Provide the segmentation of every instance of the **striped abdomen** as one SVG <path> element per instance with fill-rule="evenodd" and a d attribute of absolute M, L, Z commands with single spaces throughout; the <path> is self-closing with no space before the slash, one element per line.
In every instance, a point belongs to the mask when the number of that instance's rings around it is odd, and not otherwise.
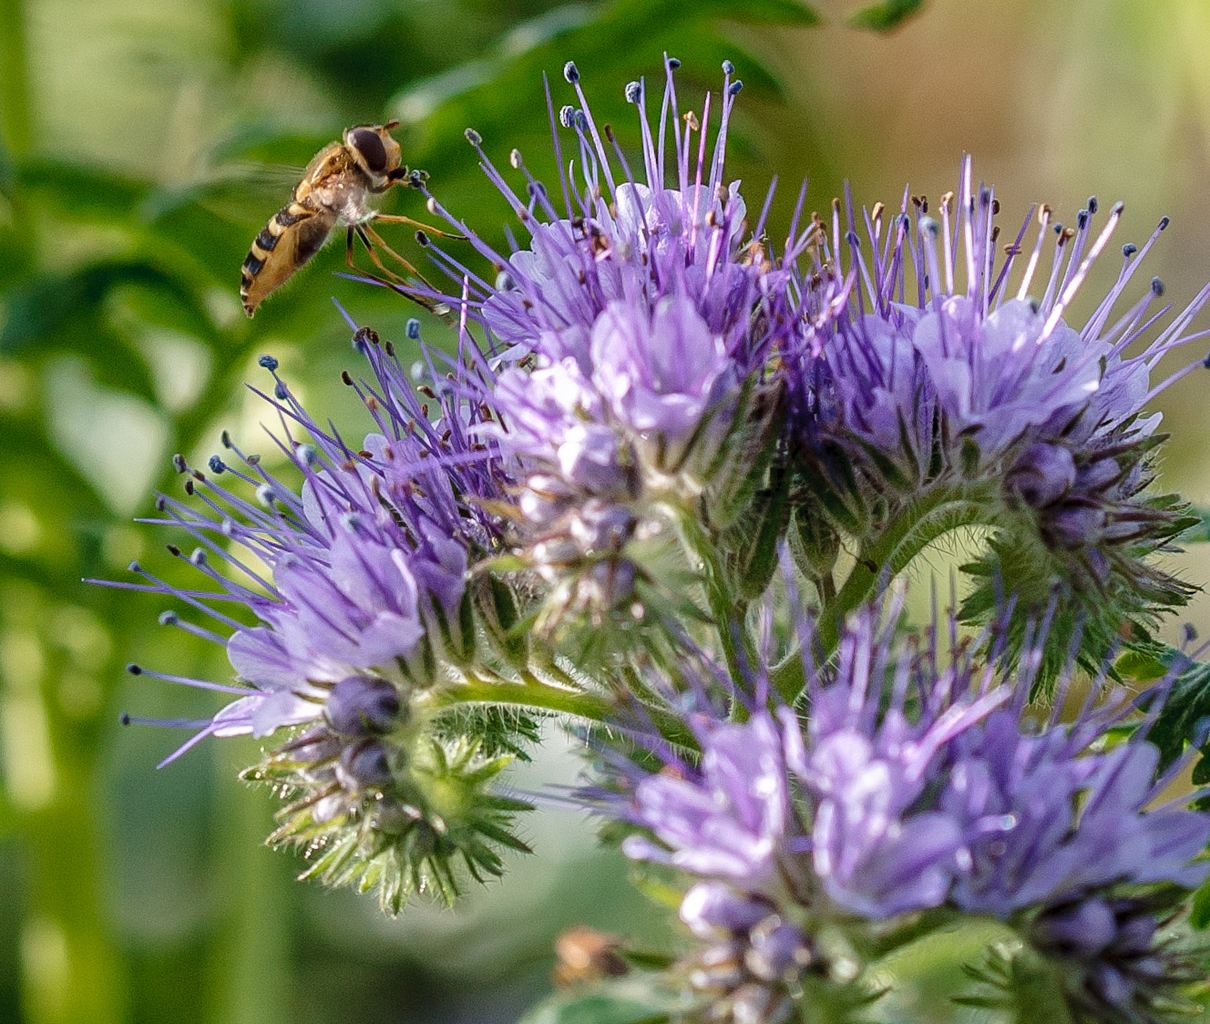
<path fill-rule="evenodd" d="M 256 237 L 242 266 L 240 295 L 246 314 L 251 317 L 261 302 L 281 285 L 322 247 L 336 221 L 334 213 L 322 207 L 316 207 L 294 200 L 275 214 Z"/>

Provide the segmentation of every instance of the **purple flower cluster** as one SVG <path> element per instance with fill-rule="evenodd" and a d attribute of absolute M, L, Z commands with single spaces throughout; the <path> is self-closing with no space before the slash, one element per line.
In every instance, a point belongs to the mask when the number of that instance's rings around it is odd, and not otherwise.
<path fill-rule="evenodd" d="M 967 158 L 957 194 L 945 194 L 934 212 L 925 198 L 905 196 L 898 214 L 889 218 L 882 204 L 860 214 L 835 203 L 830 227 L 820 218 L 812 225 L 817 271 L 803 286 L 807 310 L 788 376 L 800 452 L 832 495 L 819 508 L 849 532 L 875 532 L 924 493 L 975 485 L 984 512 L 973 517 L 997 529 L 992 554 L 979 564 L 979 575 L 1018 595 L 1021 613 L 1039 614 L 1056 589 L 1067 593 L 1072 617 L 1097 620 L 1098 628 L 1085 628 L 1090 641 L 1105 642 L 1121 618 L 1149 619 L 1156 610 L 1184 603 L 1192 593 L 1186 585 L 1152 566 L 1146 557 L 1170 544 L 1191 522 L 1177 499 L 1149 494 L 1160 417 L 1145 410 L 1157 393 L 1201 364 L 1193 360 L 1158 383 L 1152 377 L 1162 357 L 1206 335 L 1191 325 L 1210 297 L 1210 286 L 1174 314 L 1158 278 L 1143 286 L 1137 302 L 1126 299 L 1145 257 L 1169 222 L 1164 218 L 1143 247 L 1123 245 L 1121 270 L 1081 326 L 1068 323 L 1068 313 L 1119 224 L 1123 207 L 1117 203 L 1099 228 L 1097 199 L 1091 197 L 1071 228 L 1055 222 L 1049 206 L 1033 210 L 1000 253 L 999 203 L 992 188 L 976 186 Z M 970 611 L 986 619 L 997 601 L 986 587 L 974 597 Z"/>
<path fill-rule="evenodd" d="M 431 887 L 450 894 L 455 886 L 443 861 L 457 851 L 474 870 L 498 872 L 499 860 L 484 841 L 507 838 L 505 814 L 523 805 L 497 797 L 476 809 L 470 799 L 505 763 L 479 754 L 470 736 L 446 749 L 430 735 L 440 708 L 434 697 L 476 656 L 477 639 L 468 567 L 500 549 L 499 527 L 485 506 L 502 494 L 499 466 L 476 436 L 484 411 L 446 385 L 430 359 L 432 385 L 419 388 L 438 404 L 434 416 L 388 345 L 363 328 L 354 344 L 371 373 L 365 381 L 343 376 L 370 414 L 374 428 L 357 448 L 321 425 L 301 406 L 268 355 L 259 361 L 275 378 L 272 393 L 261 393 L 281 423 L 273 439 L 298 484 L 268 471 L 259 455 L 244 454 L 225 433 L 225 450 L 200 471 L 175 457 L 191 503 L 161 495 L 157 523 L 184 531 L 198 545 L 190 555 L 169 547 L 213 588 L 170 583 L 133 564 L 144 583 L 121 585 L 164 595 L 217 623 L 227 636 L 171 610 L 160 621 L 224 645 L 238 684 L 233 686 L 130 667 L 133 673 L 221 692 L 235 698 L 206 721 L 169 723 L 197 730 L 165 763 L 209 736 L 287 737 L 252 775 L 300 794 L 285 810 L 277 838 L 329 849 L 316 863 L 333 880 L 349 880 L 385 852 L 388 861 L 373 869 L 386 905 L 396 910 L 407 891 Z M 232 604 L 250 614 L 252 625 L 229 613 Z M 467 835 L 441 846 L 461 828 Z M 460 787 L 467 795 L 449 802 Z"/>
<path fill-rule="evenodd" d="M 519 483 L 516 546 L 574 609 L 614 603 L 628 596 L 637 569 L 622 551 L 635 533 L 658 532 L 659 501 L 692 502 L 723 473 L 742 478 L 769 434 L 768 416 L 753 416 L 753 388 L 765 379 L 770 359 L 791 327 L 790 274 L 770 264 L 759 241 L 764 219 L 751 231 L 738 182 L 726 180 L 727 129 L 740 83 L 727 63 L 713 144 L 708 144 L 713 99 L 707 94 L 701 116 L 681 111 L 673 81 L 678 61 L 666 59 L 663 88 L 651 115 L 646 81 L 630 83 L 625 94 L 638 112 L 642 159 L 635 173 L 608 129 L 598 129 L 573 63 L 563 70 L 579 101 L 556 115 L 578 159 L 582 181 L 561 177 L 562 208 L 514 150 L 509 163 L 524 176 L 523 198 L 485 154 L 478 132 L 467 133 L 485 172 L 516 214 L 526 239 L 509 254 L 498 253 L 429 196 L 430 207 L 467 235 L 480 255 L 501 269 L 493 286 L 431 242 L 428 248 L 464 292 L 463 307 L 483 330 L 497 373 L 484 379 L 480 399 L 494 414 L 482 433 L 496 445 Z M 612 524 L 605 537 L 580 514 L 589 505 Z M 564 143 L 555 131 L 555 155 L 562 168 Z"/>
<path fill-rule="evenodd" d="M 627 601 L 645 575 L 632 541 L 662 532 L 664 509 L 703 501 L 719 525 L 762 514 L 750 501 L 775 448 L 802 527 L 822 554 L 810 572 L 830 573 L 845 535 L 873 543 L 903 510 L 961 489 L 962 520 L 995 527 L 988 555 L 978 562 L 968 618 L 989 620 L 997 603 L 995 587 L 1016 595 L 1020 614 L 1037 614 L 1061 590 L 1068 633 L 1083 619 L 1090 646 L 1107 640 L 1123 617 L 1145 622 L 1188 599 L 1191 588 L 1151 563 L 1192 523 L 1179 501 L 1150 493 L 1159 417 L 1145 412 L 1150 398 L 1197 363 L 1158 383 L 1151 378 L 1161 357 L 1205 335 L 1191 325 L 1210 295 L 1210 286 L 1173 315 L 1156 280 L 1133 305 L 1126 297 L 1165 220 L 1142 248 L 1126 244 L 1120 271 L 1082 326 L 1068 323 L 1070 310 L 1122 218 L 1118 203 L 1100 228 L 1095 198 L 1065 228 L 1042 206 L 1000 253 L 999 201 L 963 161 L 959 188 L 936 204 L 906 194 L 897 213 L 834 202 L 831 221 L 796 210 L 780 254 L 766 238 L 767 199 L 753 225 L 738 181 L 728 180 L 725 149 L 739 83 L 726 62 L 720 103 L 707 94 L 700 114 L 683 110 L 673 82 L 678 61 L 666 59 L 661 90 L 633 81 L 625 94 L 638 113 L 637 160 L 593 116 L 574 63 L 563 69 L 577 102 L 557 110 L 547 95 L 560 183 L 551 190 L 532 175 L 519 151 L 510 154 L 515 184 L 491 161 L 477 132 L 466 133 L 485 172 L 517 218 L 521 240 L 500 253 L 427 193 L 431 210 L 446 217 L 498 271 L 493 283 L 430 240 L 427 249 L 455 287 L 432 298 L 461 308 L 483 332 L 491 366 L 466 383 L 492 415 L 481 436 L 495 445 L 517 484 L 510 544 L 553 588 L 545 622 L 586 615 L 599 627 L 602 609 Z M 580 515 L 589 505 L 612 525 L 604 534 Z"/>
<path fill-rule="evenodd" d="M 1025 711 L 1042 652 L 1035 646 L 1014 671 L 986 667 L 983 652 L 1004 643 L 1004 637 L 985 637 L 982 643 L 958 641 L 953 621 L 939 624 L 953 647 L 943 655 L 935 627 L 922 643 L 901 631 L 901 603 L 862 610 L 844 628 L 834 662 L 807 665 L 806 718 L 787 708 L 755 711 L 744 723 L 693 718 L 702 751 L 700 765 L 687 764 L 666 748 L 671 765 L 656 774 L 623 773 L 621 795 L 603 802 L 604 811 L 639 829 L 623 846 L 630 857 L 673 866 L 697 883 L 685 895 L 681 917 L 698 933 L 734 920 L 737 930 L 759 907 L 809 934 L 829 919 L 881 921 L 940 906 L 1019 922 L 1082 903 L 1094 908 L 1146 885 L 1192 890 L 1210 875 L 1210 863 L 1198 859 L 1210 839 L 1210 814 L 1190 809 L 1191 797 L 1155 806 L 1166 781 L 1156 777 L 1158 753 L 1141 728 L 1115 745 L 1106 742 L 1134 705 L 1118 693 L 1090 703 L 1075 721 L 1031 720 Z M 804 624 L 804 650 L 810 652 L 814 626 Z"/>
<path fill-rule="evenodd" d="M 635 158 L 592 116 L 574 63 L 563 70 L 577 103 L 549 111 L 560 182 L 548 190 L 513 151 L 509 183 L 472 130 L 466 136 L 519 224 L 503 253 L 447 212 L 418 175 L 432 214 L 445 217 L 493 269 L 486 277 L 425 235 L 422 244 L 453 285 L 412 293 L 461 314 L 455 353 L 427 350 L 411 375 L 371 331 L 354 335 L 367 379 L 344 378 L 373 420 L 358 446 L 303 408 L 267 356 L 283 475 L 230 442 L 200 470 L 177 458 L 190 500 L 161 497 L 156 522 L 189 534 L 196 550 L 169 549 L 205 583 L 166 582 L 135 565 L 140 584 L 218 623 L 219 630 L 168 611 L 162 621 L 225 646 L 235 685 L 131 669 L 230 697 L 176 754 L 209 735 L 274 738 L 254 775 L 292 794 L 276 838 L 304 845 L 324 879 L 382 886 L 388 907 L 419 888 L 453 892 L 455 861 L 476 877 L 501 871 L 500 846 L 525 849 L 508 828 L 521 804 L 491 787 L 531 721 L 492 704 L 574 714 L 599 722 L 622 770 L 583 798 L 624 824 L 626 853 L 683 875 L 682 920 L 703 945 L 685 967 L 712 1020 L 766 1024 L 791 1019 L 809 986 L 846 974 L 836 942 L 889 935 L 906 916 L 994 915 L 1070 970 L 1073 1004 L 1120 1014 L 1149 1005 L 1175 961 L 1162 940 L 1161 893 L 1183 894 L 1206 879 L 1210 818 L 1184 798 L 1158 805 L 1165 781 L 1143 717 L 1098 676 L 1091 701 L 1072 721 L 1030 714 L 1052 676 L 1064 695 L 1077 664 L 1102 665 L 1126 623 L 1143 626 L 1190 591 L 1148 561 L 1189 523 L 1179 501 L 1150 493 L 1159 419 L 1146 406 L 1167 381 L 1152 381 L 1159 359 L 1204 334 L 1191 328 L 1210 287 L 1173 316 L 1156 281 L 1131 305 L 1126 293 L 1166 220 L 1141 250 L 1127 244 L 1118 276 L 1081 326 L 1068 313 L 1122 215 L 1118 205 L 1098 229 L 1094 199 L 1067 229 L 1044 207 L 999 255 L 998 201 L 964 162 L 959 190 L 936 205 L 906 195 L 897 214 L 835 202 L 831 222 L 797 208 L 780 253 L 727 171 L 726 144 L 739 83 L 726 62 L 721 101 L 682 111 L 669 58 L 659 91 L 631 82 L 625 94 L 639 116 Z M 970 525 L 990 528 L 961 618 L 988 623 L 982 635 L 962 640 L 953 614 L 920 635 L 906 630 L 903 599 L 867 602 L 938 536 Z M 797 640 L 797 651 L 775 661 L 772 647 Z M 809 585 L 812 613 L 799 611 L 797 593 Z"/>
<path fill-rule="evenodd" d="M 1063 319 L 1118 225 L 1123 207 L 1115 204 L 1103 228 L 1096 229 L 1097 199 L 1078 213 L 1076 229 L 1054 223 L 1049 206 L 1037 211 L 1038 225 L 1032 247 L 1025 244 L 1030 217 L 1001 256 L 997 252 L 999 202 L 991 188 L 974 186 L 970 159 L 964 160 L 959 191 L 942 196 L 939 221 L 930 216 L 927 199 L 913 197 L 888 224 L 881 203 L 865 216 L 866 240 L 850 227 L 842 245 L 839 207 L 834 209 L 830 241 L 822 221 L 815 224 L 823 257 L 830 262 L 834 282 L 844 281 L 852 292 L 844 315 L 813 324 L 801 341 L 800 402 L 814 406 L 822 430 L 865 440 L 899 453 L 924 475 L 939 445 L 949 461 L 959 462 L 962 443 L 973 444 L 978 467 L 1001 465 L 1024 445 L 1043 440 L 1076 448 L 1126 429 L 1142 437 L 1154 432 L 1159 415 L 1138 419 L 1148 400 L 1170 381 L 1154 386 L 1149 377 L 1161 356 L 1204 335 L 1188 328 L 1210 296 L 1208 287 L 1174 317 L 1159 303 L 1164 287 L 1154 279 L 1134 306 L 1117 308 L 1148 252 L 1168 223 L 1165 217 L 1141 251 L 1133 244 L 1124 245 L 1122 270 L 1080 329 Z M 1053 238 L 1048 275 L 1042 270 L 1047 237 Z M 1011 274 L 1022 258 L 1027 262 L 1018 282 Z"/>
<path fill-rule="evenodd" d="M 183 528 L 199 545 L 186 559 L 220 590 L 201 596 L 157 579 L 135 566 L 148 582 L 137 587 L 174 597 L 233 630 L 225 643 L 229 659 L 247 693 L 222 709 L 198 735 L 262 735 L 323 717 L 326 695 L 343 680 L 373 675 L 403 690 L 430 685 L 438 657 L 459 662 L 474 638 L 461 634 L 460 617 L 470 552 L 480 557 L 493 543 L 493 526 L 472 500 L 497 494 L 489 468 L 456 455 L 456 447 L 471 450 L 476 411 L 449 398 L 437 420 L 430 422 L 400 364 L 365 330 L 355 339 L 374 376 L 371 382 L 349 383 L 373 414 L 377 429 L 356 449 L 312 419 L 277 373 L 277 360 L 265 356 L 260 363 L 274 375 L 274 394 L 264 396 L 284 424 L 275 442 L 301 479 L 301 488 L 266 471 L 259 456 L 245 454 L 224 434 L 225 455 L 212 455 L 204 472 L 176 457 L 193 504 L 167 496 L 159 498 L 160 524 Z M 215 607 L 221 601 L 243 605 L 258 623 L 247 627 Z M 231 570 L 222 574 L 211 563 L 223 559 Z M 173 625 L 189 626 L 174 615 Z"/>

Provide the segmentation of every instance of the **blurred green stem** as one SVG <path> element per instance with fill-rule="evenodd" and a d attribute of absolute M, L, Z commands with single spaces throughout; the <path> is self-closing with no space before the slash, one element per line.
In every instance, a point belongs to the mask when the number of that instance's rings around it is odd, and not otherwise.
<path fill-rule="evenodd" d="M 28 31 L 25 0 L 0 0 L 0 139 L 12 155 L 25 156 L 32 147 L 32 127 L 33 121 L 29 80 Z"/>
<path fill-rule="evenodd" d="M 217 780 L 224 815 L 233 813 L 235 817 L 218 823 L 213 871 L 221 881 L 219 896 L 221 920 L 212 954 L 208 957 L 210 1013 L 204 1018 L 232 1024 L 283 1024 L 294 1015 L 288 987 L 290 952 L 284 887 L 292 883 L 281 875 L 283 862 L 266 846 L 248 842 L 249 835 L 267 834 L 273 826 L 261 793 L 237 781 L 241 769 L 247 765 L 243 752 L 218 743 L 216 755 Z"/>
<path fill-rule="evenodd" d="M 125 1019 L 125 971 L 104 921 L 99 848 L 92 765 L 69 762 L 59 758 L 56 767 L 58 786 L 57 797 L 49 806 L 28 816 L 25 831 L 32 851 L 31 880 L 28 895 L 29 914 L 22 933 L 22 999 L 25 1024 L 112 1024 Z"/>

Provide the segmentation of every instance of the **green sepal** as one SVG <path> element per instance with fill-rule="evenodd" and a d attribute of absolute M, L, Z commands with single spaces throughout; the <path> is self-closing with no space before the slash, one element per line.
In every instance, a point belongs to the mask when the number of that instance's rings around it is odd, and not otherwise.
<path fill-rule="evenodd" d="M 522 628 L 522 618 L 519 605 L 514 590 L 506 581 L 491 573 L 478 574 L 472 583 L 471 588 L 478 611 L 478 619 L 493 648 L 514 668 L 523 668 L 528 665 L 530 653 L 529 628 Z"/>
<path fill-rule="evenodd" d="M 755 599 L 765 592 L 776 569 L 779 542 L 786 532 L 792 508 L 789 500 L 793 473 L 786 467 L 784 456 L 775 458 L 770 469 L 768 486 L 756 492 L 747 513 L 741 516 L 723 536 L 721 545 L 728 554 L 729 569 L 741 598 Z"/>
<path fill-rule="evenodd" d="M 788 532 L 791 551 L 800 570 L 810 579 L 819 579 L 829 576 L 835 567 L 840 550 L 840 536 L 825 517 L 805 507 L 799 507 L 794 514 L 794 525 Z"/>
<path fill-rule="evenodd" d="M 295 846 L 310 862 L 299 878 L 319 880 L 330 886 L 351 886 L 362 892 L 377 889 L 383 911 L 396 915 L 411 895 L 430 895 L 451 903 L 461 891 L 460 874 L 479 881 L 502 874 L 501 849 L 529 853 L 529 847 L 511 830 L 514 816 L 532 808 L 528 803 L 491 792 L 489 787 L 513 758 L 507 754 L 486 757 L 482 741 L 475 737 L 418 736 L 390 785 L 353 795 L 330 781 L 315 789 L 313 766 L 300 766 L 285 756 L 270 754 L 264 763 L 244 773 L 246 779 L 268 783 L 295 799 L 278 812 L 278 826 L 267 840 L 271 846 Z M 341 800 L 337 810 L 317 819 L 315 809 L 331 797 Z"/>

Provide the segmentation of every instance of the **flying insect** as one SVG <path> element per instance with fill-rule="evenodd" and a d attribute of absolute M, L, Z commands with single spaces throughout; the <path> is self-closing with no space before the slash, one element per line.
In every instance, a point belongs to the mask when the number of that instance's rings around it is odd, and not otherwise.
<path fill-rule="evenodd" d="M 289 201 L 265 225 L 255 239 L 242 265 L 240 295 L 245 313 L 251 318 L 265 298 L 278 289 L 320 250 L 337 227 L 347 227 L 346 262 L 353 268 L 353 238 L 360 238 L 376 268 L 394 285 L 406 284 L 405 279 L 384 266 L 379 249 L 427 285 L 423 277 L 410 262 L 393 250 L 370 226 L 371 221 L 407 223 L 439 236 L 454 237 L 405 216 L 378 213 L 377 200 L 393 186 L 420 187 L 428 175 L 403 166 L 401 148 L 390 132 L 399 125 L 396 120 L 380 125 L 358 125 L 345 130 L 341 141 L 326 145 L 308 164 Z"/>

